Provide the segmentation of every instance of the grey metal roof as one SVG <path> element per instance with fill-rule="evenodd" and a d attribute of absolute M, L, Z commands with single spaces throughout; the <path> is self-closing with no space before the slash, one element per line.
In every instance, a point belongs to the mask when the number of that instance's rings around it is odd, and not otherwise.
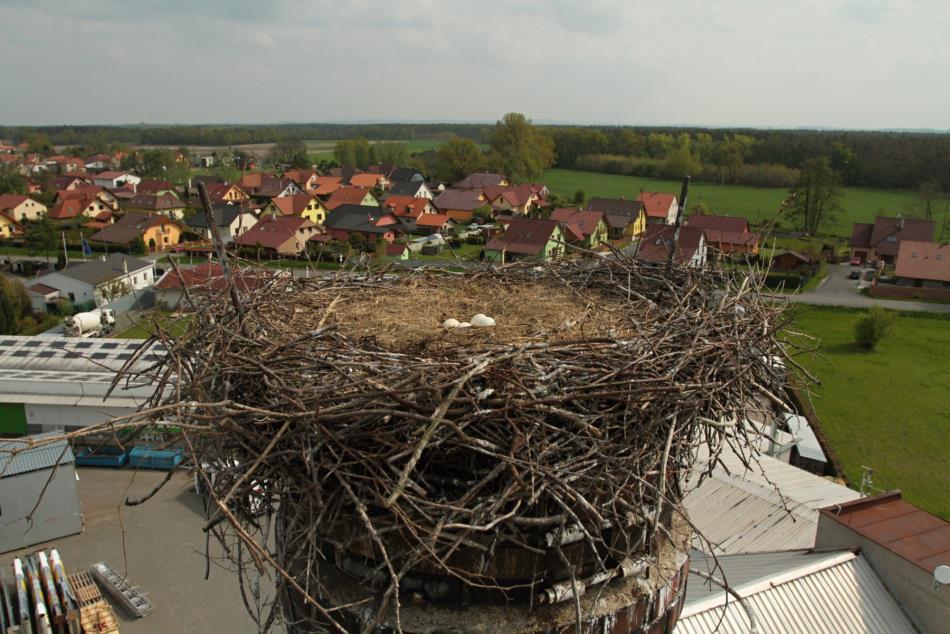
<path fill-rule="evenodd" d="M 727 449 L 721 456 L 722 465 L 715 468 L 712 475 L 696 488 L 696 473 L 688 484 L 683 503 L 694 525 L 712 543 L 716 554 L 730 554 L 813 548 L 817 529 L 818 509 L 859 498 L 859 492 L 765 455 L 757 455 L 758 466 L 748 470 L 739 456 Z M 701 469 L 708 460 L 708 452 L 701 448 L 697 468 Z M 704 541 L 696 545 L 704 550 L 709 547 Z"/>
<path fill-rule="evenodd" d="M 731 585 L 745 601 L 754 614 L 759 632 L 805 633 L 824 632 L 867 632 L 897 634 L 917 632 L 897 601 L 890 593 L 865 558 L 850 552 L 838 553 L 823 553 L 820 560 L 811 560 L 744 585 Z M 747 634 L 750 630 L 749 618 L 744 608 L 732 596 L 724 608 L 724 594 L 687 604 L 684 608 L 673 634 L 707 634 L 714 631 L 723 634 Z M 698 577 L 691 575 L 687 584 L 693 584 Z"/>
<path fill-rule="evenodd" d="M 74 456 L 66 440 L 59 440 L 42 446 L 30 448 L 31 444 L 52 438 L 60 434 L 56 432 L 48 432 L 11 440 L 3 441 L 0 445 L 0 478 L 9 477 L 20 474 L 48 468 L 58 464 L 68 464 L 74 462 Z"/>
<path fill-rule="evenodd" d="M 152 262 L 121 254 L 111 254 L 106 257 L 105 261 L 97 260 L 71 265 L 59 271 L 61 275 L 82 281 L 95 286 L 121 277 L 126 273 L 122 263 L 124 259 L 129 273 L 134 272 L 153 266 Z"/>
<path fill-rule="evenodd" d="M 143 342 L 139 340 L 101 338 L 22 336 L 0 336 L 0 372 L 5 379 L 10 379 L 17 372 L 49 371 L 63 373 L 113 373 L 121 368 L 132 357 Z M 142 367 L 146 367 L 164 354 L 164 345 L 154 344 L 138 358 Z"/>

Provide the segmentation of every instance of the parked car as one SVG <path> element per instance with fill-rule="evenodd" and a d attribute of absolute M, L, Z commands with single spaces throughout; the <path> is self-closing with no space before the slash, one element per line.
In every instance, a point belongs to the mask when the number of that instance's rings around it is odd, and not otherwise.
<path fill-rule="evenodd" d="M 849 279 L 855 280 L 859 280 L 862 276 L 862 272 L 856 269 L 851 271 L 849 275 Z"/>
<path fill-rule="evenodd" d="M 859 256 L 855 256 L 851 258 L 850 262 L 851 266 L 859 266 L 862 264 L 862 260 Z"/>

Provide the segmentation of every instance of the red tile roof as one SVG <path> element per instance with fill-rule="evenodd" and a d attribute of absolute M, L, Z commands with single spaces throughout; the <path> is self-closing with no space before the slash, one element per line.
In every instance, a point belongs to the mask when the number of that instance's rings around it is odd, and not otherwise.
<path fill-rule="evenodd" d="M 670 206 L 676 202 L 676 197 L 671 194 L 655 192 L 641 192 L 636 201 L 643 203 L 647 216 L 657 218 L 667 218 Z"/>
<path fill-rule="evenodd" d="M 854 248 L 873 248 L 880 255 L 897 256 L 900 242 L 904 240 L 929 241 L 933 239 L 935 226 L 933 221 L 924 219 L 885 217 L 877 217 L 873 225 L 865 223 L 854 223 L 851 245 Z"/>
<path fill-rule="evenodd" d="M 361 173 L 359 174 L 355 174 L 349 179 L 349 186 L 360 187 L 374 188 L 379 186 L 381 180 L 383 180 L 383 176 L 380 174 Z"/>
<path fill-rule="evenodd" d="M 896 268 L 895 273 L 897 277 L 935 281 L 950 283 L 950 244 L 910 240 L 903 240 L 900 244 L 899 250 L 896 260 Z"/>
<path fill-rule="evenodd" d="M 136 191 L 140 193 L 157 193 L 166 190 L 174 191 L 175 187 L 170 181 L 154 179 L 142 179 L 141 182 L 136 185 Z"/>
<path fill-rule="evenodd" d="M 0 211 L 5 211 L 17 207 L 30 198 L 24 195 L 6 193 L 4 194 L 0 194 Z"/>
<path fill-rule="evenodd" d="M 504 175 L 492 173 L 474 173 L 451 186 L 456 189 L 482 189 L 488 187 L 497 186 L 508 180 Z"/>
<path fill-rule="evenodd" d="M 58 289 L 41 283 L 36 283 L 26 288 L 35 293 L 42 295 L 48 295 L 55 292 L 58 292 Z"/>
<path fill-rule="evenodd" d="M 227 283 L 224 277 L 221 265 L 215 262 L 206 262 L 190 268 L 182 268 L 180 277 L 174 270 L 170 270 L 154 287 L 159 290 L 176 290 L 186 286 L 190 289 L 199 289 L 220 290 L 227 287 Z M 238 269 L 232 273 L 237 290 L 247 290 L 259 287 L 272 275 L 265 272 L 248 269 Z"/>
<path fill-rule="evenodd" d="M 416 219 L 416 226 L 440 228 L 448 222 L 451 218 L 446 214 L 423 214 Z"/>
<path fill-rule="evenodd" d="M 282 216 L 280 217 L 269 217 L 261 220 L 243 234 L 234 239 L 235 243 L 245 246 L 253 247 L 259 245 L 265 248 L 277 249 L 289 240 L 293 238 L 300 229 L 317 226 L 309 220 L 300 216 Z"/>
<path fill-rule="evenodd" d="M 604 213 L 600 211 L 590 210 L 579 210 L 571 208 L 561 208 L 553 211 L 550 218 L 567 223 L 576 227 L 581 233 L 581 239 L 591 235 L 596 230 L 597 226 L 604 217 Z"/>
<path fill-rule="evenodd" d="M 684 224 L 706 230 L 735 233 L 745 233 L 749 231 L 748 220 L 743 217 L 734 217 L 715 215 L 705 215 L 695 214 L 689 216 Z"/>
<path fill-rule="evenodd" d="M 341 187 L 332 194 L 325 204 L 326 208 L 330 210 L 334 209 L 339 206 L 345 204 L 361 204 L 367 194 L 371 193 L 369 189 L 358 187 Z"/>
<path fill-rule="evenodd" d="M 425 198 L 417 198 L 409 196 L 391 195 L 383 202 L 383 207 L 389 210 L 397 217 L 407 217 L 416 218 L 425 213 L 426 208 L 433 202 Z"/>
<path fill-rule="evenodd" d="M 485 245 L 485 250 L 502 251 L 526 255 L 539 255 L 550 240 L 552 235 L 558 227 L 558 221 L 549 219 L 513 218 L 509 222 L 503 235 L 494 238 Z"/>
<path fill-rule="evenodd" d="M 649 225 L 637 248 L 636 258 L 652 262 L 667 262 L 672 248 L 672 243 L 675 231 L 675 225 L 654 224 L 656 225 Z M 704 235 L 702 230 L 694 227 L 682 226 L 677 245 L 677 252 L 674 259 L 676 263 L 685 264 L 691 261 L 701 244 Z"/>
<path fill-rule="evenodd" d="M 478 199 L 481 194 L 478 190 L 468 190 L 446 189 L 434 201 L 435 206 L 441 210 L 471 211 L 479 207 L 486 205 L 486 201 Z"/>
<path fill-rule="evenodd" d="M 901 499 L 900 490 L 855 500 L 820 510 L 821 516 L 832 520 L 849 528 L 858 534 L 882 546 L 902 558 L 931 573 L 937 566 L 950 564 L 950 523 L 935 516 Z"/>
<path fill-rule="evenodd" d="M 316 177 L 314 192 L 317 195 L 324 196 L 332 194 L 342 186 L 342 179 L 338 177 L 326 176 Z"/>
<path fill-rule="evenodd" d="M 290 196 L 272 198 L 271 201 L 283 215 L 288 216 L 290 215 L 299 216 L 316 197 L 312 194 L 298 194 Z"/>

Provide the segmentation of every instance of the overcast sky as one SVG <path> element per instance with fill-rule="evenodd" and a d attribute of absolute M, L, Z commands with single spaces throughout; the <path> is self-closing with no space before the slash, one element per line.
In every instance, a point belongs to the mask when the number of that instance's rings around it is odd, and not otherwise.
<path fill-rule="evenodd" d="M 0 0 L 0 124 L 403 121 L 493 121 L 509 110 L 523 112 L 537 121 L 658 125 L 671 124 L 871 128 L 950 128 L 950 0 L 415 0 Z"/>

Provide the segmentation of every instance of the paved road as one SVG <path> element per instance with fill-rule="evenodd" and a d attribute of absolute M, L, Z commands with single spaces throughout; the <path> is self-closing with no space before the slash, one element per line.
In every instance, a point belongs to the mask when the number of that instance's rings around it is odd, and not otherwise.
<path fill-rule="evenodd" d="M 854 268 L 847 264 L 829 265 L 829 274 L 825 281 L 817 288 L 811 291 L 800 294 L 781 296 L 792 302 L 820 305 L 867 308 L 877 305 L 887 309 L 917 312 L 950 313 L 950 304 L 945 304 L 898 300 L 877 299 L 859 294 L 858 287 L 859 281 L 849 279 L 849 275 Z M 861 268 L 862 273 L 866 269 Z"/>

